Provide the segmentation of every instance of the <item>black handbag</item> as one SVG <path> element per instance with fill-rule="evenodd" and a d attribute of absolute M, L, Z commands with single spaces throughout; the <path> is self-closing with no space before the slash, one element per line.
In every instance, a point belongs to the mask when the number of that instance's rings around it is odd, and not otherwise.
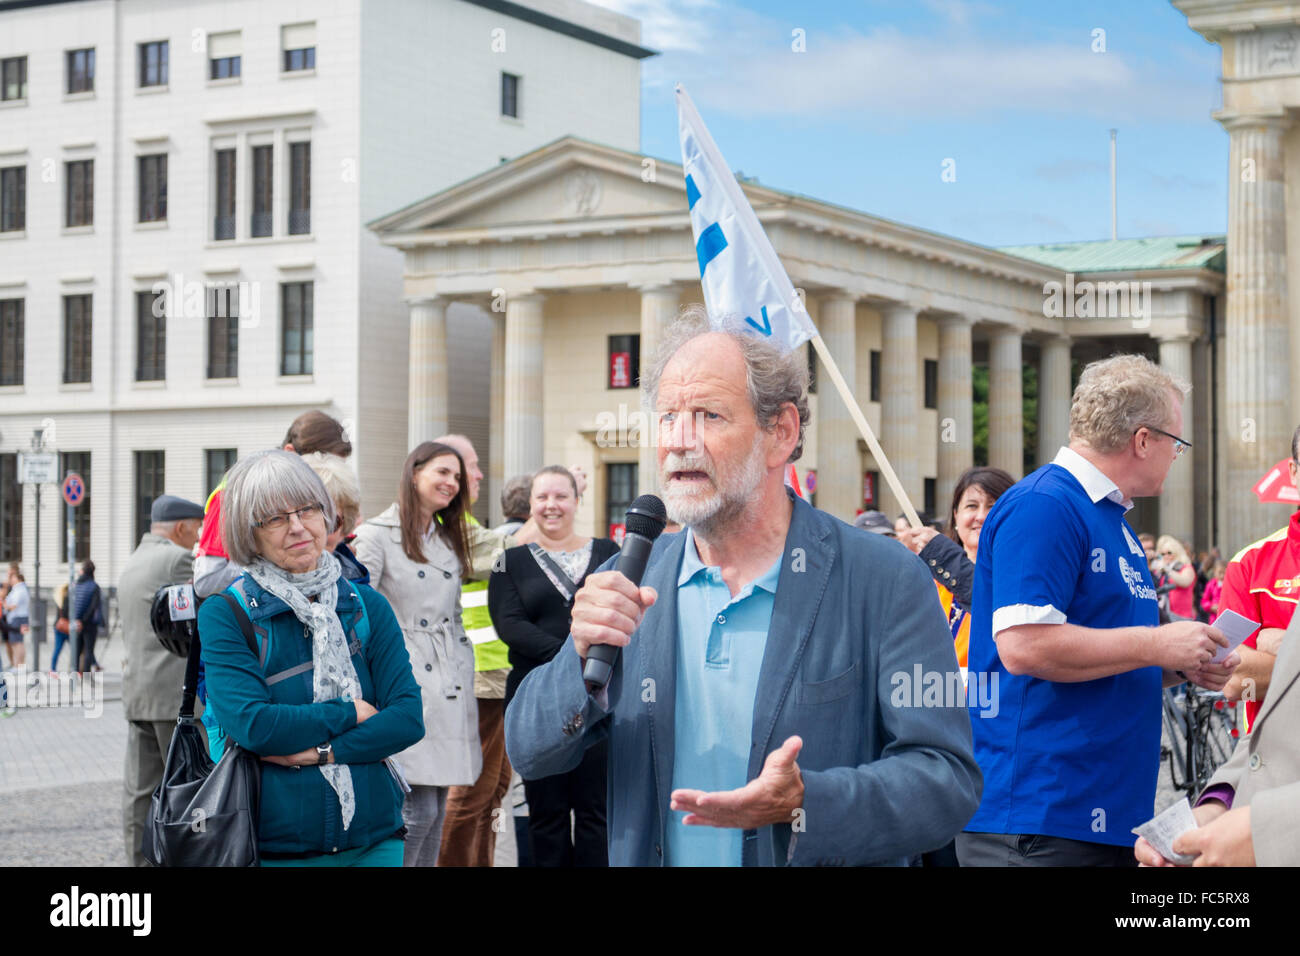
<path fill-rule="evenodd" d="M 200 657 L 200 638 L 196 635 L 189 648 L 183 695 L 177 726 L 169 745 L 162 782 L 152 795 L 150 824 L 143 833 L 141 851 L 156 866 L 204 867 L 208 866 L 243 867 L 260 865 L 257 836 L 260 799 L 260 759 L 228 738 L 220 761 L 213 763 L 193 714 Z M 245 638 L 256 656 L 258 650 L 250 619 L 234 596 L 224 591 L 220 594 L 230 604 Z"/>

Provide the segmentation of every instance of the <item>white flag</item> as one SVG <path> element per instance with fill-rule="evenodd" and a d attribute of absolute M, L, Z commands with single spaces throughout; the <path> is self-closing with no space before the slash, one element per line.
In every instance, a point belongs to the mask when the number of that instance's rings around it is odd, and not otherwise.
<path fill-rule="evenodd" d="M 755 334 L 766 337 L 788 352 L 818 334 L 756 216 L 682 85 L 676 86 L 681 144 L 688 200 L 706 306 L 714 319 L 733 315 Z"/>

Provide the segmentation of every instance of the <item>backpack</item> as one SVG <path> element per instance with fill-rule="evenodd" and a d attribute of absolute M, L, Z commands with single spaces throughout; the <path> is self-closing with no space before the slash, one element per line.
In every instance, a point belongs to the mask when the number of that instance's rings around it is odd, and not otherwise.
<path fill-rule="evenodd" d="M 239 622 L 251 649 L 264 667 L 267 648 L 267 629 L 252 625 L 248 612 L 249 604 L 244 589 L 245 582 L 242 577 L 226 589 L 239 603 L 243 611 L 243 619 Z M 344 623 L 344 630 L 350 652 L 355 655 L 366 645 L 370 636 L 368 609 L 355 584 L 350 580 L 344 579 L 360 604 L 360 611 L 353 616 L 352 620 Z M 202 721 L 206 729 L 210 755 L 214 761 L 220 760 L 225 747 L 226 736 L 210 699 L 206 699 Z M 307 662 L 266 677 L 268 685 L 308 672 L 312 669 L 311 664 Z"/>

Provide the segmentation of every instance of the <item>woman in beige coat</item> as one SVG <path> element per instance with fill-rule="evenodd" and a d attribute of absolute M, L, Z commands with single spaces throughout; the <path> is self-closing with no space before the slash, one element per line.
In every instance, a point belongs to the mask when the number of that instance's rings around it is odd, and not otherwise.
<path fill-rule="evenodd" d="M 460 599 L 462 577 L 471 567 L 465 519 L 471 505 L 463 461 L 453 447 L 426 441 L 408 455 L 399 484 L 397 502 L 361 526 L 353 543 L 356 556 L 369 571 L 371 585 L 388 599 L 402 629 L 415 676 L 422 692 L 425 739 L 395 756 L 411 786 L 403 811 L 406 832 L 404 866 L 434 866 L 438 855 L 449 786 L 474 784 L 482 763 L 474 689 L 474 658 L 472 645 L 462 625 Z"/>

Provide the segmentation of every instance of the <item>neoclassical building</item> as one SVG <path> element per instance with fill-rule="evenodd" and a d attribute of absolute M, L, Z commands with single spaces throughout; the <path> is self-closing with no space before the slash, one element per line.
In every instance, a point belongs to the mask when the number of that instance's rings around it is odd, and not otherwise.
<path fill-rule="evenodd" d="M 1066 439 L 1073 374 L 1081 363 L 1119 351 L 1143 351 L 1194 385 L 1184 431 L 1195 447 L 1173 468 L 1161 500 L 1143 502 L 1132 517 L 1139 527 L 1170 532 L 1202 546 L 1216 539 L 1221 477 L 1205 466 L 1216 459 L 1211 439 L 1222 378 L 1223 239 L 1195 237 L 991 249 L 744 180 L 742 187 L 916 507 L 943 514 L 958 475 L 974 461 L 972 368 L 986 363 L 989 370 L 988 461 L 1018 475 L 1053 456 Z M 405 254 L 403 292 L 410 311 L 408 442 L 431 436 L 478 407 L 488 434 L 488 491 L 497 520 L 497 493 L 504 478 L 553 462 L 584 465 L 594 478 L 580 520 L 590 531 L 605 534 L 635 493 L 654 489 L 654 450 L 643 435 L 635 373 L 681 305 L 701 301 L 698 267 L 680 165 L 567 136 L 369 224 L 382 241 Z M 837 394 L 827 386 L 813 396 L 813 425 L 798 474 L 815 489 L 816 506 L 848 519 L 863 506 L 900 511 Z M 1026 364 L 1038 371 L 1037 445 L 1026 455 L 1022 385 Z M 488 358 L 473 375 L 461 367 L 484 341 Z M 450 315 L 457 315 L 459 335 L 447 335 Z"/>
<path fill-rule="evenodd" d="M 1300 361 L 1300 336 L 1294 323 L 1300 314 L 1300 283 L 1288 283 L 1289 272 L 1300 264 L 1300 240 L 1291 240 L 1292 226 L 1300 227 L 1300 193 L 1286 187 L 1300 180 L 1300 127 L 1293 123 L 1293 110 L 1300 107 L 1300 3 L 1251 0 L 1174 0 L 1174 6 L 1186 15 L 1191 28 L 1222 48 L 1222 109 L 1212 115 L 1230 134 L 1226 315 L 1227 329 L 1222 437 L 1228 495 L 1225 517 L 1237 538 L 1249 541 L 1277 528 L 1285 517 L 1276 507 L 1261 508 L 1249 488 L 1269 467 L 1287 454 L 1293 430 L 1300 421 L 1300 393 L 1293 388 L 1291 371 Z"/>

